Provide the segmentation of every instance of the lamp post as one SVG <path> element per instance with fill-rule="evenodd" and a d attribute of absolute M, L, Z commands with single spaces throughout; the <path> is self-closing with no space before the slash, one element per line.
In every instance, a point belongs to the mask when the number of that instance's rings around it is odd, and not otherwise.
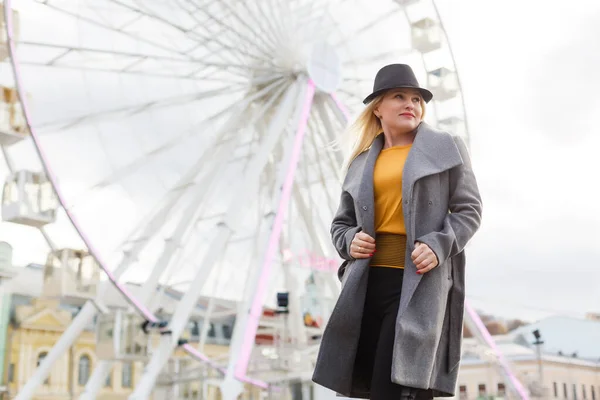
<path fill-rule="evenodd" d="M 278 292 L 276 296 L 277 296 L 277 308 L 275 311 L 276 314 L 283 314 L 283 326 L 280 339 L 279 350 L 279 356 L 278 361 L 280 368 L 285 369 L 286 365 L 285 359 L 286 359 L 288 355 L 286 351 L 287 331 L 288 326 L 289 304 L 289 292 Z"/>
<path fill-rule="evenodd" d="M 535 342 L 533 343 L 536 347 L 536 351 L 538 364 L 538 371 L 540 387 L 543 387 L 543 378 L 542 355 L 542 346 L 544 342 L 544 341 L 541 340 L 541 336 L 540 331 L 537 329 L 532 332 L 535 338 Z"/>

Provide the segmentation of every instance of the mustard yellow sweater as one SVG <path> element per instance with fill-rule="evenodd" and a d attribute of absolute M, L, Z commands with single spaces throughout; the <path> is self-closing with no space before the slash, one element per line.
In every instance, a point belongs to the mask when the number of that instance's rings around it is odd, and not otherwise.
<path fill-rule="evenodd" d="M 406 230 L 404 220 L 402 203 L 402 174 L 405 162 L 412 145 L 390 147 L 381 151 L 374 168 L 374 177 L 375 224 L 376 238 L 376 251 L 370 262 L 370 266 L 404 268 L 406 241 Z"/>

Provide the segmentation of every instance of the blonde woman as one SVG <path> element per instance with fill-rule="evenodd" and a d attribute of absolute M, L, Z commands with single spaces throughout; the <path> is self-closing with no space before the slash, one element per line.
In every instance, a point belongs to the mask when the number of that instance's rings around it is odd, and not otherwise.
<path fill-rule="evenodd" d="M 313 377 L 314 381 L 345 396 L 375 400 L 422 399 L 454 396 L 460 357 L 464 302 L 465 261 L 464 248 L 478 229 L 481 221 L 482 205 L 467 149 L 462 139 L 435 129 L 423 122 L 425 106 L 433 97 L 430 91 L 420 87 L 410 65 L 392 64 L 382 68 L 375 77 L 373 93 L 365 98 L 366 107 L 352 127 L 358 136 L 350 158 L 339 207 L 331 226 L 333 244 L 344 261 L 338 274 L 342 282 L 342 290 L 323 335 Z"/>

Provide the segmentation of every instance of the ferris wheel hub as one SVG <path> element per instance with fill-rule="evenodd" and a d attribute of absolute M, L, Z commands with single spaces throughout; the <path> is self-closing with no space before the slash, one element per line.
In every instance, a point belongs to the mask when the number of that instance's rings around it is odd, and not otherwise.
<path fill-rule="evenodd" d="M 340 59 L 334 47 L 325 42 L 317 42 L 313 47 L 308 61 L 307 70 L 310 77 L 314 82 L 316 87 L 322 91 L 328 93 L 334 92 L 340 84 L 342 76 L 341 65 Z"/>

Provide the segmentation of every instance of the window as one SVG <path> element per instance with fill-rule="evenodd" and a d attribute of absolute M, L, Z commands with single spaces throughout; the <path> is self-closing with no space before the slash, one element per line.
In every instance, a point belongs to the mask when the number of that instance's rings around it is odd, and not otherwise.
<path fill-rule="evenodd" d="M 568 393 L 567 384 L 565 383 L 563 383 L 563 397 L 566 399 L 568 399 Z"/>
<path fill-rule="evenodd" d="M 112 371 L 107 375 L 104 386 L 107 387 L 111 387 L 112 385 Z"/>
<path fill-rule="evenodd" d="M 577 400 L 577 388 L 576 384 L 574 384 L 572 385 L 573 393 L 573 399 L 576 400 Z"/>
<path fill-rule="evenodd" d="M 554 397 L 557 398 L 558 398 L 558 386 L 557 382 L 553 382 L 553 387 Z"/>
<path fill-rule="evenodd" d="M 127 363 L 122 364 L 122 382 L 121 384 L 122 388 L 131 388 L 132 386 L 132 371 L 133 367 L 131 362 Z"/>
<path fill-rule="evenodd" d="M 478 386 L 478 390 L 479 396 L 485 396 L 486 394 L 486 385 L 484 384 L 479 384 Z"/>
<path fill-rule="evenodd" d="M 301 400 L 303 396 L 302 383 L 301 381 L 290 382 L 290 388 L 291 396 L 292 400 Z"/>
<path fill-rule="evenodd" d="M 9 364 L 8 375 L 8 379 L 9 383 L 13 383 L 14 381 L 14 363 L 10 363 L 12 364 Z"/>
<path fill-rule="evenodd" d="M 497 386 L 497 395 L 500 397 L 504 397 L 506 393 L 505 383 L 498 383 Z"/>
<path fill-rule="evenodd" d="M 38 356 L 36 367 L 39 367 L 40 365 L 46 357 L 48 353 L 46 352 L 41 352 Z M 50 381 L 50 380 L 49 376 L 44 382 L 44 385 L 49 385 Z"/>
<path fill-rule="evenodd" d="M 193 321 L 192 325 L 191 334 L 191 335 L 196 337 L 200 335 L 200 329 L 199 324 L 197 321 Z"/>
<path fill-rule="evenodd" d="M 89 378 L 91 367 L 91 361 L 89 356 L 84 354 L 80 357 L 78 365 L 78 384 L 81 386 L 85 386 Z"/>
<path fill-rule="evenodd" d="M 467 386 L 465 385 L 460 385 L 459 388 L 459 399 L 467 399 Z"/>
<path fill-rule="evenodd" d="M 587 395 L 586 391 L 585 384 L 582 384 L 582 398 L 585 400 L 587 399 Z"/>
<path fill-rule="evenodd" d="M 212 337 L 211 338 L 216 336 L 215 325 L 212 323 L 210 323 L 210 327 L 208 333 L 208 337 Z"/>
<path fill-rule="evenodd" d="M 591 386 L 591 400 L 596 400 L 596 397 L 595 390 L 594 386 Z"/>
<path fill-rule="evenodd" d="M 224 338 L 227 339 L 231 339 L 231 329 L 229 325 L 223 325 L 222 329 Z"/>

